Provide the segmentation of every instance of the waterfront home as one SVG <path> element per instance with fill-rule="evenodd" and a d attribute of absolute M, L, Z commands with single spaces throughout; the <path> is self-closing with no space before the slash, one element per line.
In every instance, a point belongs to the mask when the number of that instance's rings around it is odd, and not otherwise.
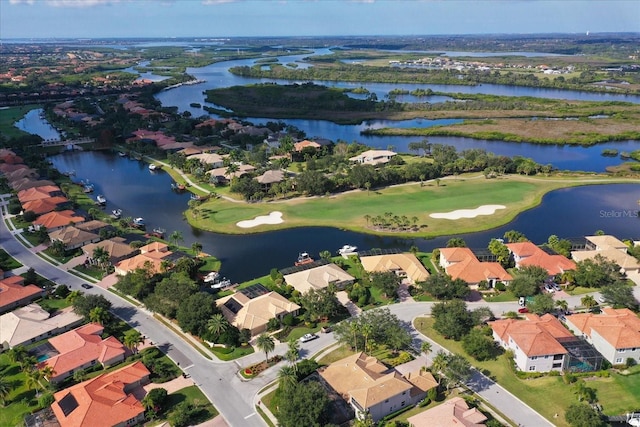
<path fill-rule="evenodd" d="M 18 168 L 9 172 L 5 172 L 4 175 L 9 183 L 22 179 L 26 179 L 35 180 L 39 178 L 39 173 L 35 169 L 29 168 Z"/>
<path fill-rule="evenodd" d="M 507 286 L 513 278 L 498 262 L 480 262 L 471 249 L 467 248 L 454 247 L 452 248 L 439 248 L 440 253 L 439 264 L 452 279 L 461 279 L 468 283 L 471 289 L 477 289 L 480 282 L 486 281 L 490 288 L 494 288 L 497 283 L 503 283 Z"/>
<path fill-rule="evenodd" d="M 411 427 L 452 427 L 456 426 L 467 427 L 484 427 L 487 417 L 476 408 L 470 408 L 464 399 L 460 397 L 454 397 L 430 409 L 424 411 L 416 415 L 409 417 L 407 421 Z"/>
<path fill-rule="evenodd" d="M 600 236 L 585 236 L 586 242 L 585 250 L 572 251 L 571 254 L 573 259 L 578 262 L 588 259 L 592 259 L 599 255 L 610 261 L 614 262 L 620 267 L 620 271 L 637 284 L 640 284 L 640 261 L 627 253 L 628 246 L 623 242 L 611 235 L 604 235 Z"/>
<path fill-rule="evenodd" d="M 493 331 L 493 337 L 504 349 L 513 351 L 515 364 L 519 370 L 524 372 L 575 371 L 588 371 L 600 369 L 602 357 L 586 342 L 575 336 L 556 318 L 550 314 L 546 314 L 540 317 L 534 314 L 525 314 L 525 320 L 515 319 L 504 319 L 488 322 Z"/>
<path fill-rule="evenodd" d="M 566 326 L 577 335 L 584 337 L 589 342 L 612 364 L 619 365 L 627 363 L 627 359 L 633 359 L 636 363 L 640 363 L 640 318 L 629 309 L 622 309 L 604 308 L 601 314 L 582 313 L 566 316 Z"/>
<path fill-rule="evenodd" d="M 79 248 L 90 243 L 99 242 L 101 239 L 99 235 L 91 232 L 85 231 L 75 226 L 68 226 L 63 228 L 52 231 L 48 233 L 51 242 L 58 241 L 62 242 L 64 244 L 65 250 L 71 250 Z"/>
<path fill-rule="evenodd" d="M 410 253 L 400 253 L 398 254 L 389 254 L 381 255 L 361 256 L 360 260 L 365 271 L 368 272 L 393 272 L 401 277 L 405 277 L 414 283 L 424 281 L 429 277 L 429 273 L 424 266 L 416 256 Z"/>
<path fill-rule="evenodd" d="M 149 268 L 153 274 L 163 272 L 165 268 L 163 262 L 165 261 L 172 262 L 173 252 L 169 251 L 168 245 L 160 242 L 153 242 L 140 248 L 140 254 L 134 256 L 130 258 L 122 260 L 115 265 L 115 274 L 123 276 L 130 272 L 140 268 Z"/>
<path fill-rule="evenodd" d="M 103 374 L 58 392 L 54 394 L 54 403 L 50 406 L 61 427 L 76 427 L 80 426 L 103 427 L 128 427 L 143 422 L 145 409 L 137 396 L 145 393 L 140 387 L 149 382 L 150 371 L 146 367 L 139 361 L 125 367 L 109 373 Z"/>
<path fill-rule="evenodd" d="M 576 266 L 575 262 L 559 254 L 550 254 L 534 244 L 530 242 L 519 242 L 515 243 L 509 243 L 505 245 L 513 256 L 515 263 L 515 267 L 520 268 L 526 266 L 537 266 L 546 269 L 550 278 L 570 270 L 575 270 Z"/>
<path fill-rule="evenodd" d="M 70 201 L 65 197 L 59 196 L 54 196 L 56 197 L 43 198 L 22 203 L 23 211 L 30 211 L 39 216 L 40 215 L 51 212 L 57 209 L 61 209 L 67 205 L 70 205 Z"/>
<path fill-rule="evenodd" d="M 406 377 L 393 369 L 389 369 L 374 357 L 366 355 L 363 351 L 337 361 L 318 371 L 321 378 L 350 404 L 358 418 L 363 419 L 368 413 L 375 423 L 384 417 L 403 408 L 414 405 L 425 398 L 428 390 L 437 386 L 437 382 L 428 371 L 419 371 Z"/>
<path fill-rule="evenodd" d="M 212 168 L 219 168 L 223 167 L 224 163 L 224 159 L 221 155 L 214 153 L 201 153 L 199 154 L 194 154 L 187 157 L 187 160 L 195 159 L 200 161 L 202 163 L 208 165 Z"/>
<path fill-rule="evenodd" d="M 53 186 L 56 184 L 52 181 L 48 180 L 36 180 L 28 178 L 23 178 L 10 182 L 9 185 L 17 192 L 18 192 L 32 188 L 46 186 Z"/>
<path fill-rule="evenodd" d="M 294 151 L 299 153 L 303 151 L 305 148 L 310 147 L 314 149 L 319 150 L 322 146 L 318 143 L 314 141 L 306 140 L 305 140 L 294 143 Z"/>
<path fill-rule="evenodd" d="M 368 150 L 364 152 L 350 158 L 348 159 L 351 161 L 359 164 L 363 164 L 376 165 L 388 163 L 397 153 L 387 150 Z"/>
<path fill-rule="evenodd" d="M 248 173 L 252 172 L 256 169 L 253 165 L 242 164 L 238 165 L 238 169 L 236 172 L 228 173 L 228 168 L 226 167 L 215 168 L 208 171 L 207 170 L 207 174 L 211 176 L 216 178 L 220 182 L 225 182 L 230 180 L 235 177 L 240 177 Z"/>
<path fill-rule="evenodd" d="M 302 294 L 306 293 L 312 289 L 318 290 L 333 285 L 340 290 L 355 282 L 355 278 L 346 272 L 334 263 L 330 263 L 284 275 L 284 279 L 287 285 L 292 286 Z"/>
<path fill-rule="evenodd" d="M 20 306 L 27 304 L 35 299 L 42 297 L 45 293 L 45 291 L 39 287 L 32 284 L 24 285 L 24 278 L 20 276 L 11 276 L 11 277 L 0 279 L 0 313 L 8 311 Z"/>
<path fill-rule="evenodd" d="M 0 351 L 6 350 L 21 345 L 30 344 L 66 331 L 82 323 L 85 318 L 73 312 L 70 307 L 60 311 L 52 315 L 37 304 L 31 304 L 0 316 Z"/>
<path fill-rule="evenodd" d="M 23 205 L 28 202 L 41 199 L 47 199 L 58 196 L 63 196 L 63 193 L 59 187 L 55 185 L 50 186 L 48 185 L 46 186 L 35 187 L 20 191 L 17 195 L 19 201 Z"/>
<path fill-rule="evenodd" d="M 54 373 L 48 380 L 52 383 L 57 383 L 72 375 L 76 372 L 94 366 L 97 362 L 105 368 L 116 364 L 124 360 L 126 351 L 125 346 L 112 335 L 104 339 L 100 336 L 104 331 L 104 327 L 96 323 L 89 323 L 78 328 L 49 339 L 49 345 L 59 353 L 38 364 L 38 370 L 47 367 L 51 367 Z"/>
<path fill-rule="evenodd" d="M 95 243 L 91 243 L 83 246 L 82 250 L 91 264 L 96 262 L 93 258 L 94 251 L 97 247 L 104 249 L 107 253 L 109 257 L 109 263 L 113 265 L 125 259 L 136 255 L 140 252 L 139 249 L 132 248 L 129 244 L 125 243 L 125 239 L 121 237 L 116 237 L 109 239 Z"/>
<path fill-rule="evenodd" d="M 280 320 L 288 314 L 296 316 L 300 310 L 300 306 L 288 300 L 276 292 L 269 291 L 260 284 L 256 284 L 240 290 L 231 295 L 218 299 L 216 303 L 229 323 L 237 327 L 239 330 L 246 329 L 250 330 L 252 336 L 258 335 L 266 331 L 268 323 L 271 319 L 276 318 Z"/>
<path fill-rule="evenodd" d="M 61 229 L 71 224 L 75 224 L 84 222 L 85 218 L 77 214 L 71 210 L 66 210 L 62 211 L 56 211 L 41 215 L 33 222 L 33 226 L 37 229 L 44 227 L 49 232 Z"/>

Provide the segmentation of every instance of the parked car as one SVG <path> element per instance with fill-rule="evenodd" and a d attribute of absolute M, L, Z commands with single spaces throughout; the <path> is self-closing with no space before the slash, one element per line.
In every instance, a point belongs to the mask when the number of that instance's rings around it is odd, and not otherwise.
<path fill-rule="evenodd" d="M 548 283 L 546 284 L 545 284 L 544 288 L 548 293 L 552 293 L 556 291 L 552 285 L 553 284 Z"/>
<path fill-rule="evenodd" d="M 529 309 L 525 307 L 522 307 L 518 309 L 518 313 L 524 314 L 525 313 L 529 313 Z"/>
<path fill-rule="evenodd" d="M 325 326 L 321 328 L 320 332 L 323 333 L 328 333 L 332 332 L 332 328 L 329 326 Z"/>
<path fill-rule="evenodd" d="M 91 289 L 92 287 L 92 286 L 86 283 L 82 283 L 84 284 L 81 284 L 81 287 L 85 289 Z"/>
<path fill-rule="evenodd" d="M 310 333 L 308 334 L 306 334 L 301 337 L 300 340 L 302 343 L 306 343 L 307 342 L 315 339 L 319 337 L 318 336 L 314 334 Z"/>
<path fill-rule="evenodd" d="M 604 296 L 603 295 L 599 295 L 597 298 L 597 301 L 600 303 L 606 303 L 606 300 Z"/>
<path fill-rule="evenodd" d="M 556 283 L 552 283 L 551 285 L 555 291 L 561 291 L 561 287 Z"/>

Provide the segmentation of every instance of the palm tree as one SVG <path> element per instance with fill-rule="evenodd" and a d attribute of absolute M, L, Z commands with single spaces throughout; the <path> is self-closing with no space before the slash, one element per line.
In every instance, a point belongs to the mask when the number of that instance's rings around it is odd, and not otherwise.
<path fill-rule="evenodd" d="M 103 325 L 109 321 L 111 315 L 105 308 L 101 307 L 94 307 L 89 313 L 89 321 Z"/>
<path fill-rule="evenodd" d="M 203 248 L 203 245 L 199 242 L 194 242 L 193 244 L 192 242 L 191 248 L 196 256 L 198 256 L 201 252 Z"/>
<path fill-rule="evenodd" d="M 278 374 L 279 386 L 284 389 L 289 388 L 293 388 L 297 383 L 297 374 L 295 370 L 292 366 L 283 366 L 280 370 Z"/>
<path fill-rule="evenodd" d="M 123 342 L 126 347 L 130 349 L 134 353 L 136 353 L 138 345 L 144 342 L 144 338 L 140 332 L 134 329 L 133 329 L 126 332 L 124 336 Z"/>
<path fill-rule="evenodd" d="M 568 302 L 565 300 L 557 300 L 556 303 L 555 303 L 557 307 L 561 309 L 563 314 L 567 312 L 568 310 Z"/>
<path fill-rule="evenodd" d="M 40 380 L 44 377 L 41 371 L 37 369 L 31 369 L 26 372 L 26 377 L 25 384 L 28 389 L 32 389 L 36 390 L 36 395 L 38 395 L 38 391 L 42 386 Z"/>
<path fill-rule="evenodd" d="M 93 250 L 92 257 L 94 261 L 98 263 L 98 265 L 104 269 L 106 269 L 107 263 L 108 262 L 110 257 L 108 251 L 103 247 L 98 246 Z"/>
<path fill-rule="evenodd" d="M 365 352 L 369 350 L 368 339 L 371 335 L 373 332 L 373 326 L 369 323 L 364 323 L 366 324 L 361 325 L 361 333 L 364 339 L 364 350 Z"/>
<path fill-rule="evenodd" d="M 78 290 L 74 290 L 69 293 L 66 298 L 66 301 L 72 304 L 82 295 L 82 292 Z"/>
<path fill-rule="evenodd" d="M 590 309 L 597 305 L 597 301 L 595 299 L 592 295 L 586 295 L 580 299 L 582 305 L 588 309 Z"/>
<path fill-rule="evenodd" d="M 319 253 L 320 258 L 324 260 L 330 260 L 331 256 L 332 255 L 330 251 L 326 250 L 324 250 Z"/>
<path fill-rule="evenodd" d="M 360 329 L 360 325 L 355 321 L 351 321 L 349 324 L 349 329 L 353 336 L 354 341 L 353 346 L 355 350 L 356 353 L 357 351 L 357 333 L 358 333 Z"/>
<path fill-rule="evenodd" d="M 292 338 L 288 342 L 288 349 L 286 353 L 285 357 L 290 363 L 292 367 L 297 370 L 295 362 L 299 359 L 300 344 L 298 340 Z"/>
<path fill-rule="evenodd" d="M 28 352 L 25 347 L 21 346 L 16 346 L 7 351 L 7 355 L 9 359 L 12 363 L 20 363 L 24 358 L 28 356 Z"/>
<path fill-rule="evenodd" d="M 365 216 L 364 214 L 364 219 L 365 217 L 367 228 L 369 225 L 369 221 L 371 220 L 371 216 L 367 214 Z"/>
<path fill-rule="evenodd" d="M 275 349 L 275 344 L 274 340 L 271 336 L 266 333 L 264 333 L 257 337 L 256 345 L 260 350 L 265 352 L 266 361 L 268 364 L 268 353 Z"/>
<path fill-rule="evenodd" d="M 6 406 L 6 399 L 10 392 L 12 391 L 11 382 L 4 377 L 5 376 L 0 376 L 0 400 L 2 403 L 2 407 Z"/>
<path fill-rule="evenodd" d="M 433 359 L 432 362 L 431 369 L 432 373 L 434 373 L 440 376 L 446 367 L 448 359 L 447 358 L 447 354 L 442 351 L 439 351 Z"/>
<path fill-rule="evenodd" d="M 425 354 L 426 363 L 428 363 L 428 355 L 432 350 L 432 345 L 431 343 L 427 341 L 423 341 L 420 348 L 421 352 Z"/>
<path fill-rule="evenodd" d="M 38 363 L 37 359 L 33 356 L 29 355 L 26 355 L 18 362 L 20 366 L 22 372 L 26 373 L 34 369 L 34 366 Z"/>
<path fill-rule="evenodd" d="M 179 243 L 184 241 L 184 238 L 182 232 L 181 232 L 177 230 L 173 231 L 169 237 L 170 241 L 172 241 L 176 247 Z"/>
<path fill-rule="evenodd" d="M 217 336 L 228 329 L 229 324 L 225 317 L 221 313 L 217 313 L 210 318 L 207 323 L 207 329 L 213 334 Z"/>
<path fill-rule="evenodd" d="M 40 371 L 44 380 L 49 381 L 56 373 L 52 367 L 48 365 L 39 370 Z"/>

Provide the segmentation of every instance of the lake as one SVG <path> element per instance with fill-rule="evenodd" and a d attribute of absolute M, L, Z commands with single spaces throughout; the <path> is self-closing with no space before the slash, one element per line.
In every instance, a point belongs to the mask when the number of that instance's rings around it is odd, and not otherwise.
<path fill-rule="evenodd" d="M 241 282 L 267 274 L 271 269 L 292 266 L 299 252 L 308 252 L 317 258 L 320 251 L 328 250 L 334 253 L 345 244 L 357 245 L 361 251 L 374 248 L 397 248 L 407 250 L 414 244 L 426 252 L 444 246 L 451 236 L 429 239 L 409 239 L 377 236 L 323 227 L 309 227 L 247 235 L 226 235 L 193 229 L 183 218 L 189 199 L 189 193 L 177 194 L 171 190 L 172 178 L 164 171 L 150 173 L 147 164 L 105 152 L 71 152 L 50 157 L 55 167 L 61 171 L 76 170 L 76 179 L 88 180 L 95 185 L 95 194 L 103 194 L 107 199 L 107 212 L 120 207 L 124 216 L 144 217 L 148 230 L 159 226 L 170 233 L 176 230 L 182 232 L 187 246 L 196 241 L 203 243 L 203 250 L 222 260 L 222 274 L 234 281 Z M 491 238 L 502 237 L 505 231 L 514 229 L 522 232 L 535 243 L 543 243 L 552 233 L 562 237 L 575 237 L 590 234 L 600 229 L 621 238 L 640 238 L 640 220 L 637 216 L 640 184 L 617 184 L 571 188 L 554 191 L 546 195 L 539 206 L 521 214 L 511 223 L 493 230 L 461 235 L 471 247 L 485 247 Z"/>

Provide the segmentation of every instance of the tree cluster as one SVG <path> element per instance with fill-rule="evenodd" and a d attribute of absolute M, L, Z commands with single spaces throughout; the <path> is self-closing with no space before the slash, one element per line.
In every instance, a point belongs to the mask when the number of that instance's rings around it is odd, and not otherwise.
<path fill-rule="evenodd" d="M 407 348 L 411 342 L 411 336 L 407 325 L 390 312 L 389 309 L 383 309 L 371 310 L 363 312 L 359 316 L 350 318 L 336 325 L 334 329 L 334 336 L 341 342 L 348 345 L 357 351 L 370 351 L 378 346 L 385 346 L 395 351 L 397 351 Z"/>

